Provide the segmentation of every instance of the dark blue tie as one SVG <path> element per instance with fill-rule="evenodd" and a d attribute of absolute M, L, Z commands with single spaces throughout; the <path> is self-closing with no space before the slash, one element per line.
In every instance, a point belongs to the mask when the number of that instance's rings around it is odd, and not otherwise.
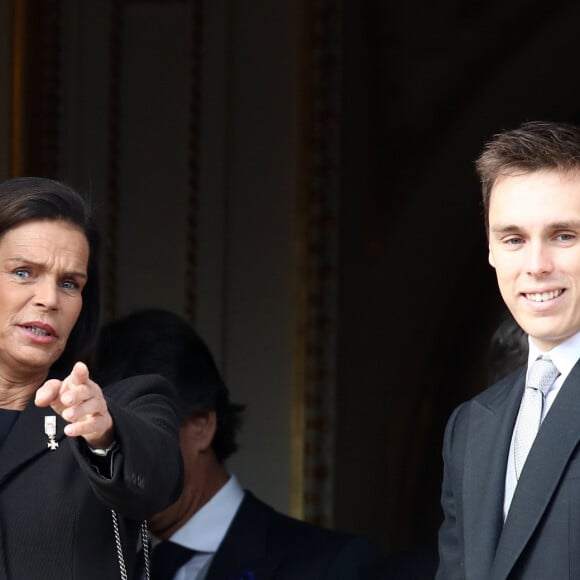
<path fill-rule="evenodd" d="M 177 570 L 192 558 L 196 551 L 169 541 L 163 541 L 156 545 L 152 551 L 151 562 L 151 580 L 173 580 Z"/>

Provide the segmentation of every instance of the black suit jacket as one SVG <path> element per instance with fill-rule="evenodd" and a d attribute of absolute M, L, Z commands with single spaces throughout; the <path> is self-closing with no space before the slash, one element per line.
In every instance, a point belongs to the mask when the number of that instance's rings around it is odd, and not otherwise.
<path fill-rule="evenodd" d="M 21 413 L 0 450 L 0 578 L 11 580 L 99 580 L 120 578 L 113 531 L 111 508 L 119 513 L 120 529 L 129 578 L 133 570 L 140 523 L 175 500 L 181 489 L 181 460 L 178 437 L 179 424 L 171 402 L 172 389 L 165 379 L 155 376 L 144 376 L 125 380 L 108 387 L 105 392 L 114 422 L 118 450 L 112 458 L 112 477 L 108 479 L 100 476 L 94 468 L 92 456 L 81 438 L 67 438 L 63 431 L 65 422 L 57 416 L 57 436 L 59 447 L 52 451 L 48 449 L 43 417 L 54 414 L 51 409 L 37 408 L 32 401 Z"/>
<path fill-rule="evenodd" d="M 520 369 L 455 410 L 448 423 L 444 441 L 444 471 L 442 501 L 445 518 L 439 534 L 440 565 L 437 578 L 441 580 L 559 580 L 580 579 L 580 363 L 577 363 L 566 380 L 541 426 L 521 474 L 505 524 L 502 519 L 506 465 L 514 425 L 524 387 L 525 369 Z"/>
<path fill-rule="evenodd" d="M 224 539 L 215 555 L 205 580 L 353 580 L 365 577 L 361 574 L 366 567 L 381 556 L 379 549 L 367 539 L 345 534 L 311 525 L 279 513 L 247 491 L 244 499 Z"/>

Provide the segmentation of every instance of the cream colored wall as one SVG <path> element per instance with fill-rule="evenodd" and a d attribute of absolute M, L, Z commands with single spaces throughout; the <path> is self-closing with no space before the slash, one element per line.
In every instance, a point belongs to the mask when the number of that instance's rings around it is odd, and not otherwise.
<path fill-rule="evenodd" d="M 293 290 L 296 269 L 294 249 L 297 126 L 296 47 L 292 40 L 296 6 L 291 2 L 214 0 L 204 3 L 199 195 L 197 327 L 216 355 L 235 401 L 247 404 L 246 420 L 240 438 L 241 448 L 230 464 L 244 485 L 282 511 L 289 511 L 290 485 L 290 410 L 295 310 Z M 119 315 L 139 307 L 162 306 L 183 314 L 185 301 L 189 140 L 189 105 L 192 23 L 190 2 L 130 2 L 123 9 L 122 66 L 118 151 L 119 183 L 115 309 Z M 84 190 L 91 189 L 104 231 L 112 230 L 106 211 L 111 145 L 109 127 L 109 53 L 111 36 L 109 2 L 69 0 L 65 4 L 62 140 L 63 177 Z"/>
<path fill-rule="evenodd" d="M 225 369 L 234 396 L 248 404 L 246 423 L 240 439 L 243 449 L 230 461 L 233 468 L 250 488 L 286 512 L 289 508 L 290 456 L 290 412 L 293 353 L 296 313 L 294 281 L 297 271 L 294 254 L 297 181 L 297 48 L 295 44 L 295 3 L 257 0 L 250 3 L 240 0 L 231 3 L 231 81 L 229 104 L 229 135 L 227 196 L 229 201 L 226 261 L 226 296 Z"/>

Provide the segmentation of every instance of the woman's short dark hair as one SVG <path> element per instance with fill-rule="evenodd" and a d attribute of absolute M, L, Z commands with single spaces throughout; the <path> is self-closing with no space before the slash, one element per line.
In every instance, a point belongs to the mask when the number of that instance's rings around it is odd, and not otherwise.
<path fill-rule="evenodd" d="M 182 421 L 206 411 L 214 411 L 216 415 L 216 431 L 211 444 L 218 461 L 222 462 L 237 450 L 236 435 L 241 423 L 241 416 L 244 406 L 230 402 L 228 389 L 221 376 L 210 350 L 191 325 L 179 315 L 163 309 L 151 308 L 136 311 L 107 325 L 102 329 L 98 352 L 96 376 L 102 387 L 113 382 L 135 375 L 156 373 L 165 377 L 176 387 L 179 414 Z"/>
<path fill-rule="evenodd" d="M 62 183 L 51 179 L 36 177 L 18 177 L 0 183 L 0 241 L 6 232 L 26 222 L 39 220 L 62 221 L 69 223 L 79 228 L 85 236 L 89 244 L 88 279 L 82 293 L 83 303 L 78 319 L 72 330 L 63 353 L 52 366 L 50 375 L 54 377 L 63 377 L 69 374 L 73 364 L 78 360 L 89 362 L 97 337 L 99 325 L 100 303 L 98 265 L 99 234 L 90 207 L 86 200 L 72 188 Z"/>

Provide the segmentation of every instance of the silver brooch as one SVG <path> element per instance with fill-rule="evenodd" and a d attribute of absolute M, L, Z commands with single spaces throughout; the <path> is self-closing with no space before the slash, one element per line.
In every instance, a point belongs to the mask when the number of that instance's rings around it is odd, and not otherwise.
<path fill-rule="evenodd" d="M 51 450 L 55 450 L 58 448 L 59 444 L 55 437 L 56 437 L 56 418 L 55 414 L 50 416 L 45 416 L 44 421 L 44 431 L 48 438 L 47 446 Z"/>

